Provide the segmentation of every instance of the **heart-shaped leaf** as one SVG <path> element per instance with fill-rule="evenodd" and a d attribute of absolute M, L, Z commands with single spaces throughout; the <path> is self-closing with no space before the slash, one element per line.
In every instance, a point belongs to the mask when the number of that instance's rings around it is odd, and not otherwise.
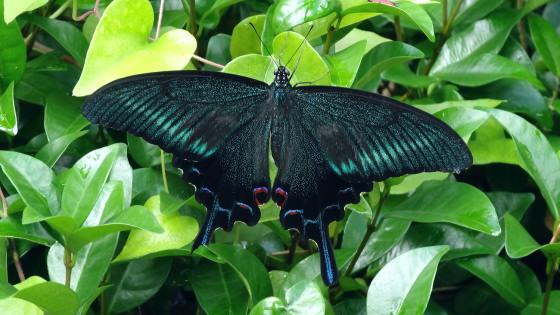
<path fill-rule="evenodd" d="M 184 30 L 176 29 L 163 34 L 160 38 L 150 43 L 148 41 L 154 18 L 152 6 L 147 0 L 116 0 L 110 4 L 100 21 L 93 36 L 86 58 L 84 69 L 80 78 L 73 91 L 74 95 L 81 96 L 90 94 L 100 87 L 116 79 L 123 77 L 141 73 L 182 69 L 187 65 L 196 47 L 196 42 L 193 36 Z"/>

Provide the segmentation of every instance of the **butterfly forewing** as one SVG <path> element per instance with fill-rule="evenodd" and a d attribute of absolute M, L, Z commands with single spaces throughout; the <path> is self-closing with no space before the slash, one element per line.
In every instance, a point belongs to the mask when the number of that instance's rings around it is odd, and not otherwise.
<path fill-rule="evenodd" d="M 242 221 L 250 225 L 256 224 L 261 216 L 257 205 L 267 202 L 270 197 L 270 182 L 268 170 L 268 153 L 271 115 L 267 112 L 270 98 L 270 87 L 262 82 L 243 77 L 213 72 L 191 71 L 144 74 L 116 81 L 100 89 L 87 100 L 82 109 L 84 116 L 93 123 L 123 131 L 139 136 L 174 155 L 173 164 L 183 170 L 183 178 L 196 186 L 196 199 L 208 209 L 206 219 L 193 246 L 193 250 L 201 244 L 208 244 L 215 229 L 220 228 L 230 231 L 235 221 Z"/>
<path fill-rule="evenodd" d="M 336 87 L 307 86 L 295 88 L 292 92 L 292 104 L 296 113 L 305 123 L 307 133 L 319 146 L 326 160 L 335 173 L 350 182 L 382 181 L 390 177 L 426 172 L 440 171 L 445 172 L 458 172 L 472 164 L 472 155 L 463 141 L 454 130 L 438 119 L 416 108 L 383 96 L 356 90 Z"/>

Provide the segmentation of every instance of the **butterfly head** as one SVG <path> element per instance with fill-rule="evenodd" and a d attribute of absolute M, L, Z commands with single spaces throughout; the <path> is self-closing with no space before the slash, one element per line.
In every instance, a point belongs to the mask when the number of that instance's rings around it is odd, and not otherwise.
<path fill-rule="evenodd" d="M 274 70 L 274 72 L 275 78 L 274 83 L 276 87 L 285 87 L 289 85 L 290 73 L 290 71 L 284 66 L 279 66 L 278 68 Z"/>

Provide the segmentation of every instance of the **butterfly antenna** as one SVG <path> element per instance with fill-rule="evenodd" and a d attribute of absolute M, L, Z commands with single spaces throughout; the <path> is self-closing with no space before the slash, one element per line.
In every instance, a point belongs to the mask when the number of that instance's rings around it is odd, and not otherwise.
<path fill-rule="evenodd" d="M 265 50 L 268 54 L 269 56 L 273 56 L 272 55 L 266 46 L 264 42 L 260 36 L 254 25 L 250 21 L 250 26 L 252 27 L 255 32 L 255 33 L 259 39 Z M 277 67 L 279 66 L 273 58 L 271 58 Z"/>
<path fill-rule="evenodd" d="M 295 73 L 295 72 L 297 69 L 302 56 L 304 49 L 302 49 L 299 55 L 294 68 L 293 71 L 288 79 L 288 83 L 289 82 Z M 306 40 L 310 33 L 313 27 L 313 25 L 311 25 L 311 26 L 304 38 L 304 39 L 300 44 L 296 50 L 296 51 L 299 50 Z M 286 64 L 287 64 L 292 60 L 295 55 L 295 53 L 288 61 Z"/>
<path fill-rule="evenodd" d="M 325 77 L 330 73 L 330 70 L 328 71 L 323 75 L 319 78 L 313 81 L 305 82 L 299 82 L 294 85 L 294 88 L 299 85 L 304 84 L 312 84 L 319 81 Z M 294 71 L 295 73 L 295 68 Z"/>

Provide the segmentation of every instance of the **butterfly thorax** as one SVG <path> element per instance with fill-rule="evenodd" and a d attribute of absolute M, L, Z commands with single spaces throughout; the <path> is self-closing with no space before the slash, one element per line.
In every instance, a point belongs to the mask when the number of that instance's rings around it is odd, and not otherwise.
<path fill-rule="evenodd" d="M 275 79 L 271 86 L 275 108 L 280 109 L 287 109 L 289 106 L 289 96 L 293 86 L 289 83 L 290 75 L 290 71 L 286 68 L 284 66 L 280 66 L 274 71 Z"/>

